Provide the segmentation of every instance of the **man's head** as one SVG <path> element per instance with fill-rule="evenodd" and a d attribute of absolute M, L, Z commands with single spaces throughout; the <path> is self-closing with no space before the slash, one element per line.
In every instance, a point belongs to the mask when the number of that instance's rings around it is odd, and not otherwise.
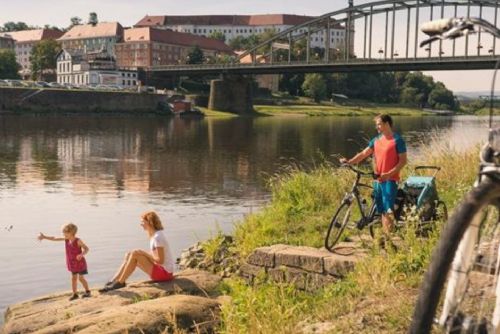
<path fill-rule="evenodd" d="M 392 128 L 393 122 L 391 116 L 390 116 L 386 114 L 380 114 L 375 117 L 374 120 L 376 124 L 376 128 L 379 133 L 388 133 L 392 132 Z"/>

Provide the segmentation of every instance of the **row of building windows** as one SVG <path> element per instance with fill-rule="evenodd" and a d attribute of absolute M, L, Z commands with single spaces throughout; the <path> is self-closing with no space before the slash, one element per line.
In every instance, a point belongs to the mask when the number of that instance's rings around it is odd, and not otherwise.
<path fill-rule="evenodd" d="M 86 75 L 82 74 L 80 75 L 76 75 L 60 76 L 60 82 L 58 83 L 64 83 L 79 84 L 77 85 L 84 84 L 88 84 L 89 80 L 88 74 Z"/>
<path fill-rule="evenodd" d="M 131 85 L 136 86 L 136 80 L 122 80 L 122 86 L 126 86 L 126 85 L 130 86 Z"/>
<path fill-rule="evenodd" d="M 129 77 L 135 78 L 137 74 L 135 73 L 128 73 L 122 72 L 121 75 L 123 77 L 127 77 L 131 78 Z"/>
<path fill-rule="evenodd" d="M 225 34 L 228 33 L 232 33 L 232 29 L 224 29 L 220 28 L 214 29 L 198 28 L 194 28 L 193 31 L 194 34 L 203 34 L 215 32 L 221 32 Z M 236 34 L 256 33 L 260 33 L 275 30 L 271 28 L 257 28 L 253 29 L 235 29 Z M 343 36 L 345 31 L 336 30 L 331 30 L 331 35 L 336 36 Z M 176 31 L 191 33 L 191 29 L 184 29 L 177 27 L 171 27 Z M 308 29 L 300 29 L 295 33 L 306 33 Z M 278 32 L 281 32 L 281 28 L 274 29 Z M 315 33 L 312 35 L 319 34 L 321 33 Z M 285 28 L 282 29 L 285 30 Z"/>

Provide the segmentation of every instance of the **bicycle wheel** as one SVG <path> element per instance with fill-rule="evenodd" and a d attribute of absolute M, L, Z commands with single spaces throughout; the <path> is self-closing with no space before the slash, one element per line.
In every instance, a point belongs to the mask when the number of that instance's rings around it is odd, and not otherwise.
<path fill-rule="evenodd" d="M 410 333 L 429 333 L 435 318 L 436 312 L 441 299 L 441 293 L 444 289 L 446 280 L 453 260 L 461 239 L 472 220 L 479 214 L 481 210 L 498 198 L 500 194 L 500 185 L 492 182 L 485 182 L 472 190 L 458 207 L 446 225 L 442 233 L 437 247 L 434 251 L 430 264 L 423 280 L 413 317 L 410 329 Z"/>
<path fill-rule="evenodd" d="M 349 221 L 351 211 L 351 207 L 352 203 L 343 202 L 334 215 L 329 226 L 325 240 L 325 248 L 330 251 L 332 251 L 334 247 L 340 239 Z"/>
<path fill-rule="evenodd" d="M 434 215 L 433 220 L 437 220 L 446 221 L 448 220 L 448 212 L 446 204 L 442 201 L 441 200 L 437 202 Z"/>

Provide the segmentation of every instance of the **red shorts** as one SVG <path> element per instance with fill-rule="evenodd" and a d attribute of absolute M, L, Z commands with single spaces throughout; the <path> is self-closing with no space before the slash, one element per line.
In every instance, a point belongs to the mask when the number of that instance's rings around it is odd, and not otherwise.
<path fill-rule="evenodd" d="M 166 270 L 164 267 L 158 264 L 154 264 L 153 267 L 151 275 L 151 280 L 161 282 L 165 281 L 169 281 L 173 279 L 174 275 Z"/>

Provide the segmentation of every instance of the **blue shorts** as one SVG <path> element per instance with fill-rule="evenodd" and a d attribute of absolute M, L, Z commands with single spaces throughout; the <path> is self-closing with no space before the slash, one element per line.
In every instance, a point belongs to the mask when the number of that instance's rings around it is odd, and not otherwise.
<path fill-rule="evenodd" d="M 390 212 L 394 212 L 394 206 L 397 194 L 398 185 L 397 185 L 396 181 L 386 181 L 382 182 L 374 181 L 373 184 L 373 190 L 374 188 L 373 194 L 377 213 L 382 214 Z"/>

